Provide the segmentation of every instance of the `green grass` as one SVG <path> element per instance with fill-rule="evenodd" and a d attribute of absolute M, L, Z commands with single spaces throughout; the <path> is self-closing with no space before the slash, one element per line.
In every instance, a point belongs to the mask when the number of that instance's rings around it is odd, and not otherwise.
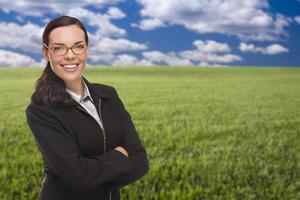
<path fill-rule="evenodd" d="M 257 68 L 253 67 L 217 68 L 188 68 L 165 67 L 141 68 L 136 67 L 126 68 L 103 68 L 87 68 L 85 76 L 90 81 L 113 85 L 118 91 L 133 119 L 149 155 L 150 163 L 150 171 L 144 178 L 122 189 L 122 199 L 181 200 L 189 199 L 230 200 L 270 199 L 287 200 L 300 199 L 300 68 Z M 37 68 L 17 69 L 0 69 L 0 199 L 6 200 L 27 199 L 36 199 L 43 178 L 41 157 L 25 121 L 24 111 L 30 99 L 34 84 L 42 69 Z"/>

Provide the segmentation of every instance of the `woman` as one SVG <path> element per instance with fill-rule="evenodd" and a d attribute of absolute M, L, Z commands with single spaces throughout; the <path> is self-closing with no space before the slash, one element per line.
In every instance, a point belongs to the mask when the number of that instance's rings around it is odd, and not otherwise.
<path fill-rule="evenodd" d="M 45 176 L 38 199 L 43 200 L 75 200 L 80 199 L 89 200 L 120 199 L 119 189 L 124 186 L 137 180 L 148 172 L 148 163 L 147 154 L 140 140 L 130 116 L 124 107 L 115 89 L 108 85 L 90 83 L 82 76 L 88 55 L 88 35 L 83 25 L 78 19 L 67 16 L 62 16 L 49 22 L 45 28 L 43 35 L 43 55 L 47 61 L 47 65 L 37 83 L 31 99 L 31 103 L 26 110 L 27 121 L 31 129 L 36 143 L 43 156 Z"/>

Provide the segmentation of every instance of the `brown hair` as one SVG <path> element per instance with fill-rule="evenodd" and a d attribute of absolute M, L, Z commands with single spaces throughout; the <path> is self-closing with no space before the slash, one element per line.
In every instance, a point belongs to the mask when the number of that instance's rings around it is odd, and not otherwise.
<path fill-rule="evenodd" d="M 72 101 L 71 97 L 65 90 L 66 86 L 63 80 L 54 73 L 51 68 L 50 62 L 48 61 L 46 66 L 40 78 L 36 81 L 35 90 L 32 95 L 31 99 L 34 103 L 53 106 L 54 105 L 69 105 Z M 55 28 L 72 25 L 76 25 L 84 31 L 86 44 L 88 45 L 88 35 L 86 30 L 81 22 L 76 18 L 68 16 L 63 16 L 56 18 L 49 22 L 46 26 L 44 30 L 42 38 L 44 44 L 49 45 L 49 35 Z"/>

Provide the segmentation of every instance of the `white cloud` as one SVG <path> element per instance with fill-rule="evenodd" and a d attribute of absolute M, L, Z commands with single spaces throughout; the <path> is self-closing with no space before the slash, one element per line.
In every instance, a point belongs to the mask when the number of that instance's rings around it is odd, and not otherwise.
<path fill-rule="evenodd" d="M 19 25 L 14 23 L 10 23 L 0 22 L 0 47 L 5 48 L 11 48 L 20 49 L 23 51 L 32 52 L 36 53 L 41 51 L 40 50 L 41 46 L 42 28 L 34 24 L 29 23 L 24 25 Z"/>
<path fill-rule="evenodd" d="M 156 65 L 165 64 L 175 66 L 182 66 L 193 65 L 193 64 L 190 60 L 178 57 L 176 54 L 171 52 L 172 53 L 165 54 L 161 52 L 157 51 L 150 51 L 146 52 L 143 52 L 143 55 L 145 58 L 153 63 L 158 64 Z"/>
<path fill-rule="evenodd" d="M 290 51 L 286 48 L 278 44 L 273 44 L 268 46 L 267 45 L 266 50 L 267 54 L 272 55 L 284 53 L 286 53 Z"/>
<path fill-rule="evenodd" d="M 244 52 L 260 53 L 270 55 L 280 54 L 289 52 L 290 51 L 286 48 L 278 44 L 272 44 L 266 47 L 257 47 L 254 45 L 253 44 L 241 43 L 239 49 Z"/>
<path fill-rule="evenodd" d="M 139 60 L 137 57 L 127 54 L 115 55 L 117 54 L 103 53 L 105 54 L 93 55 L 89 56 L 93 63 L 96 63 L 91 65 L 99 65 L 99 63 L 102 65 L 123 66 L 150 66 L 154 65 L 151 61 L 144 59 Z"/>
<path fill-rule="evenodd" d="M 240 43 L 240 45 L 239 49 L 244 52 L 258 52 L 258 49 L 252 44 Z"/>
<path fill-rule="evenodd" d="M 183 58 L 191 60 L 197 63 L 208 65 L 219 65 L 219 63 L 229 63 L 233 62 L 240 61 L 243 59 L 237 55 L 227 53 L 231 52 L 231 49 L 227 43 L 221 43 L 211 40 L 205 41 L 199 40 L 197 40 L 193 42 L 194 46 L 198 49 L 192 50 L 188 50 L 179 52 L 179 55 Z"/>
<path fill-rule="evenodd" d="M 276 40 L 282 37 L 287 37 L 287 32 L 283 29 L 291 23 L 291 19 L 280 15 L 273 15 L 269 12 L 266 11 L 269 7 L 267 0 L 253 0 L 249 1 L 231 0 L 216 0 L 212 1 L 204 0 L 175 0 L 136 0 L 142 5 L 141 16 L 145 18 L 139 24 L 140 29 L 148 30 L 156 28 L 160 25 L 172 25 L 177 24 L 182 25 L 188 29 L 201 33 L 219 33 L 223 34 L 234 35 L 244 40 Z M 145 20 L 156 21 L 161 22 L 151 26 L 145 25 Z"/>
<path fill-rule="evenodd" d="M 112 54 L 127 51 L 134 51 L 143 50 L 147 49 L 147 45 L 141 44 L 124 39 L 118 39 L 104 38 L 97 42 L 96 42 L 94 46 L 91 46 L 89 50 L 90 56 L 93 62 L 100 61 L 110 60 L 113 56 Z M 104 55 L 106 56 L 101 56 Z"/>
<path fill-rule="evenodd" d="M 56 13 L 63 14 L 68 12 L 69 8 L 80 7 L 91 5 L 98 7 L 100 7 L 106 5 L 110 5 L 125 1 L 126 0 L 82 0 L 78 1 L 64 0 L 48 0 L 46 3 L 42 1 L 31 0 L 31 1 L 18 0 L 10 1 L 4 0 L 0 0 L 0 9 L 7 13 L 11 11 L 15 11 L 23 15 L 30 16 L 42 16 L 46 13 Z"/>
<path fill-rule="evenodd" d="M 134 27 L 138 27 L 143 30 L 150 30 L 154 29 L 158 27 L 162 27 L 166 25 L 160 20 L 156 18 L 151 18 L 153 19 L 143 19 L 139 24 L 133 23 L 132 26 Z"/>
<path fill-rule="evenodd" d="M 111 22 L 111 20 L 125 18 L 126 14 L 122 12 L 119 8 L 111 6 L 107 8 L 105 13 L 94 12 L 85 8 L 86 5 L 100 6 L 107 5 L 111 5 L 125 0 L 98 0 L 94 1 L 88 0 L 76 2 L 72 1 L 51 1 L 46 4 L 33 1 L 20 1 L 18 0 L 10 2 L 0 0 L 0 10 L 7 12 L 14 11 L 18 13 L 16 19 L 20 22 L 24 23 L 24 16 L 42 16 L 41 21 L 47 24 L 50 20 L 45 13 L 55 13 L 73 16 L 79 18 L 84 24 L 95 28 L 93 32 L 89 32 L 90 43 L 89 52 L 89 60 L 94 64 L 99 63 L 125 65 L 129 64 L 136 65 L 152 65 L 151 62 L 143 59 L 141 60 L 133 56 L 127 54 L 117 55 L 118 53 L 123 52 L 146 50 L 148 47 L 144 44 L 142 44 L 122 38 L 117 37 L 126 37 L 126 30 L 118 27 Z M 5 48 L 14 49 L 26 53 L 40 53 L 43 27 L 30 23 L 24 25 L 20 25 L 15 23 L 10 23 L 0 22 L 0 47 Z M 9 66 L 22 65 L 17 60 L 7 59 L 7 62 L 2 61 L 2 64 Z M 25 65 L 27 65 L 36 62 L 29 57 L 23 57 L 18 56 L 19 60 L 24 60 Z M 9 52 L 4 55 L 11 58 L 15 54 Z"/>
<path fill-rule="evenodd" d="M 77 18 L 91 26 L 93 26 L 97 28 L 97 30 L 93 37 L 96 37 L 91 39 L 99 40 L 99 38 L 108 37 L 106 36 L 113 37 L 121 37 L 126 35 L 126 31 L 123 29 L 119 28 L 110 22 L 109 20 L 111 17 L 111 15 L 104 15 L 90 11 L 89 10 L 78 7 L 77 8 L 73 8 L 68 11 L 67 15 L 73 16 Z M 112 11 L 115 12 L 117 11 Z"/>
<path fill-rule="evenodd" d="M 135 57 L 131 55 L 126 54 L 122 54 L 115 57 L 112 61 L 112 65 L 115 66 L 152 66 L 153 64 L 153 63 L 149 61 L 144 59 L 140 60 L 139 60 Z"/>
<path fill-rule="evenodd" d="M 199 40 L 192 42 L 197 49 L 191 50 L 181 51 L 176 53 L 174 52 L 164 53 L 157 51 L 153 51 L 143 52 L 143 55 L 146 60 L 148 60 L 157 65 L 168 64 L 166 65 L 187 66 L 195 65 L 200 66 L 219 66 L 225 63 L 230 63 L 243 60 L 240 56 L 229 53 L 231 50 L 228 44 L 224 43 L 220 43 L 212 40 L 205 41 Z"/>
<path fill-rule="evenodd" d="M 222 63 L 229 63 L 239 61 L 243 60 L 242 59 L 240 56 L 232 54 L 222 54 L 222 55 L 211 53 L 205 53 L 200 51 L 194 50 L 191 50 L 187 51 L 183 51 L 179 53 L 181 57 L 195 61 L 199 62 L 210 63 L 211 66 L 211 64 Z"/>
<path fill-rule="evenodd" d="M 28 56 L 17 53 L 14 52 L 1 49 L 0 50 L 0 67 L 21 67 L 34 66 L 38 66 L 41 64 L 39 63 L 38 63 L 33 59 Z"/>
<path fill-rule="evenodd" d="M 93 44 L 92 45 L 89 49 L 89 58 L 90 58 L 92 62 L 102 62 L 107 64 L 111 64 L 115 58 L 114 54 L 127 51 L 135 51 L 144 50 L 148 48 L 146 45 L 120 38 L 119 39 L 103 38 Z"/>
<path fill-rule="evenodd" d="M 295 18 L 294 16 L 294 20 L 299 24 L 300 24 L 300 16 L 296 16 Z"/>
<path fill-rule="evenodd" d="M 106 64 L 110 64 L 114 57 L 114 54 L 112 53 L 107 53 L 103 52 L 101 53 L 93 52 L 89 51 L 89 60 L 91 60 L 91 62 L 96 64 L 97 63 Z"/>
<path fill-rule="evenodd" d="M 103 63 L 112 64 L 115 60 L 124 61 L 125 57 L 116 56 L 115 54 L 120 52 L 144 50 L 148 48 L 145 44 L 141 44 L 121 38 L 117 39 L 106 37 L 106 35 L 113 36 L 124 36 L 126 33 L 124 29 L 120 29 L 111 23 L 108 19 L 123 17 L 120 10 L 111 7 L 106 14 L 103 15 L 94 13 L 85 9 L 79 8 L 74 8 L 68 11 L 70 15 L 77 13 L 77 17 L 87 22 L 91 26 L 95 26 L 98 30 L 94 33 L 89 33 L 90 41 L 89 58 L 94 63 L 98 62 Z M 11 23 L 0 22 L 0 47 L 4 48 L 17 49 L 22 52 L 41 53 L 41 48 L 43 27 L 30 23 L 22 25 Z M 142 61 L 146 65 L 150 65 L 150 62 Z M 140 60 L 136 60 L 135 63 L 140 64 Z M 11 65 L 16 65 L 13 61 Z M 6 66 L 10 66 L 7 62 Z M 13 60 L 9 59 L 10 63 Z"/>
<path fill-rule="evenodd" d="M 97 42 L 97 44 L 95 46 L 91 47 L 91 51 L 95 51 L 104 52 L 114 53 L 124 51 L 132 51 L 143 50 L 147 49 L 147 46 L 143 44 L 140 44 L 136 42 L 130 41 L 126 39 L 118 39 L 104 38 Z"/>
<path fill-rule="evenodd" d="M 108 19 L 119 19 L 124 18 L 126 17 L 125 13 L 124 13 L 118 8 L 114 7 L 110 7 L 108 10 L 106 15 Z"/>
<path fill-rule="evenodd" d="M 82 22 L 87 24 L 96 28 L 95 33 L 89 34 L 90 38 L 91 44 L 97 44 L 102 38 L 107 37 L 122 37 L 126 35 L 126 30 L 119 28 L 110 22 L 111 19 L 117 19 L 127 17 L 120 9 L 113 7 L 109 7 L 106 14 L 95 13 L 86 9 L 75 6 L 81 6 L 94 3 L 91 1 L 81 1 L 81 3 L 74 3 L 73 1 L 74 6 L 60 6 L 63 7 L 68 8 L 64 14 L 72 16 L 79 18 Z M 43 32 L 43 28 L 31 23 L 22 26 L 14 23 L 6 23 L 2 22 L 0 25 L 0 47 L 10 47 L 20 49 L 24 51 L 33 52 L 40 52 L 42 32 Z M 15 3 L 9 3 L 0 9 L 5 9 L 19 11 L 21 11 L 17 9 L 32 7 L 31 9 L 37 8 L 40 3 L 27 2 L 19 1 L 12 1 Z M 112 4 L 120 1 L 116 1 L 99 0 L 92 5 L 97 5 Z M 49 7 L 48 3 L 44 5 L 49 10 L 51 6 L 56 6 L 67 2 L 65 1 L 56 1 Z M 48 23 L 49 19 L 50 18 L 41 19 L 44 23 Z M 0 6 L 3 5 L 3 1 L 0 0 Z M 43 7 L 41 7 L 42 11 L 43 13 Z M 18 15 L 18 19 L 21 20 L 19 16 Z"/>
<path fill-rule="evenodd" d="M 205 42 L 206 41 L 198 40 L 197 40 L 192 43 L 195 45 L 199 51 L 208 53 L 213 52 L 230 52 L 231 50 L 228 44 L 224 43 L 219 43 L 215 41 L 209 40 Z"/>
<path fill-rule="evenodd" d="M 176 52 L 162 52 L 153 50 L 149 50 L 147 45 L 126 39 L 126 30 L 115 25 L 110 21 L 125 18 L 126 14 L 121 10 L 113 5 L 123 0 L 85 0 L 77 2 L 64 0 L 60 1 L 52 0 L 46 4 L 34 1 L 28 1 L 26 2 L 18 0 L 10 2 L 0 0 L 0 9 L 8 12 L 13 10 L 17 12 L 16 19 L 22 23 L 27 22 L 23 16 L 31 15 L 34 16 L 41 16 L 41 21 L 47 22 L 50 20 L 45 13 L 56 13 L 70 15 L 78 18 L 90 27 L 93 27 L 95 31 L 89 32 L 90 41 L 89 54 L 89 58 L 92 64 L 103 63 L 103 64 L 124 66 L 131 65 L 175 65 L 179 66 L 194 65 L 217 66 L 243 60 L 240 56 L 232 54 L 230 46 L 226 43 L 222 43 L 211 40 L 197 40 L 193 42 L 195 49 Z M 131 25 L 146 30 L 175 25 L 181 25 L 191 30 L 201 33 L 212 33 L 212 32 L 237 36 L 243 40 L 273 40 L 286 36 L 285 28 L 291 23 L 291 19 L 279 14 L 274 15 L 266 11 L 269 6 L 266 0 L 239 1 L 237 0 L 217 0 L 213 1 L 205 0 L 191 0 L 187 1 L 183 0 L 163 0 L 138 0 L 143 7 L 141 11 L 142 19 L 139 23 Z M 39 53 L 41 46 L 41 39 L 43 28 L 31 23 L 21 25 L 14 23 L 10 23 L 0 22 L 0 47 L 20 50 L 17 52 L 23 52 Z M 240 43 L 240 50 L 246 52 L 256 52 L 271 55 L 288 52 L 288 49 L 278 44 L 273 44 L 266 47 L 257 47 L 252 44 Z M 10 58 L 13 56 L 19 57 L 16 60 L 8 59 L 12 64 L 6 63 L 2 59 L 0 64 L 4 64 L 10 66 L 20 65 L 18 60 L 24 61 L 26 67 L 35 61 L 30 57 L 17 53 L 1 50 L 2 54 Z M 86 5 L 100 6 L 109 5 L 107 9 L 105 8 L 103 13 L 96 12 L 86 9 Z M 130 55 L 129 51 L 142 51 L 142 57 Z M 299 23 L 300 16 L 298 16 L 293 19 Z"/>

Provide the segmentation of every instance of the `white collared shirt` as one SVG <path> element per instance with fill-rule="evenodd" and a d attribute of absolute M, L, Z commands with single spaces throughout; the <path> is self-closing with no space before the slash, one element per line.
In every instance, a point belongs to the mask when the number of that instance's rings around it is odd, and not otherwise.
<path fill-rule="evenodd" d="M 103 131 L 103 126 L 102 121 L 101 121 L 97 112 L 97 110 L 94 104 L 88 88 L 86 84 L 82 78 L 82 82 L 84 91 L 82 97 L 76 93 L 67 88 L 66 89 L 66 90 L 76 102 L 78 102 L 91 116 L 97 121 Z"/>

